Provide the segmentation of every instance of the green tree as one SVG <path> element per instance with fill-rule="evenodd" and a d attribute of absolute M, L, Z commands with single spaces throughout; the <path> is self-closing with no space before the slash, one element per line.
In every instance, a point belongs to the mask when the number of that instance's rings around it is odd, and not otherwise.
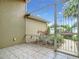
<path fill-rule="evenodd" d="M 70 0 L 65 4 L 64 11 L 64 16 L 67 17 L 74 16 L 75 18 L 77 14 L 78 16 L 78 4 L 79 0 Z"/>
<path fill-rule="evenodd" d="M 72 32 L 72 30 L 75 26 L 63 25 L 60 26 L 68 32 Z"/>
<path fill-rule="evenodd" d="M 50 27 L 48 25 L 47 32 L 49 35 L 50 33 Z"/>
<path fill-rule="evenodd" d="M 77 18 L 78 13 L 78 6 L 79 0 L 69 0 L 67 3 L 65 8 L 64 9 L 64 13 L 65 19 L 67 17 L 71 17 L 72 16 L 76 18 Z M 78 57 L 79 55 L 79 41 L 78 41 L 77 45 L 78 53 Z M 78 36 L 77 35 L 77 40 L 78 40 Z M 79 19 L 77 19 L 77 20 L 78 20 Z"/>

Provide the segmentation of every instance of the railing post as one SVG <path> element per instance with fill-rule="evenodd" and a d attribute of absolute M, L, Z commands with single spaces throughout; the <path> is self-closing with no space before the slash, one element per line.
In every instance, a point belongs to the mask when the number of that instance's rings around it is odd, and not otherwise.
<path fill-rule="evenodd" d="M 55 1 L 54 4 L 54 51 L 58 50 L 57 49 L 57 0 L 53 0 Z"/>

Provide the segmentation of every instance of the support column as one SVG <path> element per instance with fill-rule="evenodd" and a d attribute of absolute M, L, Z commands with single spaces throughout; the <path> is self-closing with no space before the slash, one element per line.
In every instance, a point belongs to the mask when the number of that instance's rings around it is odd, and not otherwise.
<path fill-rule="evenodd" d="M 78 41 L 77 45 L 78 53 L 78 58 L 79 56 L 79 0 L 78 2 L 78 11 L 77 20 L 78 32 Z"/>
<path fill-rule="evenodd" d="M 54 4 L 54 51 L 58 50 L 57 49 L 57 0 L 53 0 L 55 1 Z"/>

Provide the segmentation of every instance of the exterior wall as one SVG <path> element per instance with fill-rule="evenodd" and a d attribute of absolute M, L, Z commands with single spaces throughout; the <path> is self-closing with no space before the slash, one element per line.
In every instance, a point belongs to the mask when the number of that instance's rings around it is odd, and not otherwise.
<path fill-rule="evenodd" d="M 26 19 L 26 34 L 34 35 L 38 35 L 38 31 L 46 31 L 47 29 L 47 24 L 42 22 L 38 21 L 31 19 L 33 20 L 29 19 Z M 26 37 L 26 42 L 29 42 L 37 40 L 35 38 L 33 39 L 30 38 L 29 40 L 29 36 Z"/>
<path fill-rule="evenodd" d="M 17 0 L 0 0 L 0 48 L 6 47 L 16 44 L 23 43 L 24 42 L 25 28 L 25 22 L 24 18 L 25 8 L 25 3 L 20 0 L 21 1 Z"/>

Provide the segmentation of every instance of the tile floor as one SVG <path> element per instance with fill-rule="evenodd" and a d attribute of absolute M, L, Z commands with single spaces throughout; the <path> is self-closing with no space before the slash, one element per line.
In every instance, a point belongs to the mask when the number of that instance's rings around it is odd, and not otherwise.
<path fill-rule="evenodd" d="M 49 48 L 42 47 L 38 45 L 32 44 L 22 44 L 18 45 L 14 45 L 16 46 L 6 48 L 0 49 L 0 59 L 79 59 L 79 58 L 78 58 L 71 56 L 60 53 L 56 53 L 51 49 L 47 49 Z"/>

